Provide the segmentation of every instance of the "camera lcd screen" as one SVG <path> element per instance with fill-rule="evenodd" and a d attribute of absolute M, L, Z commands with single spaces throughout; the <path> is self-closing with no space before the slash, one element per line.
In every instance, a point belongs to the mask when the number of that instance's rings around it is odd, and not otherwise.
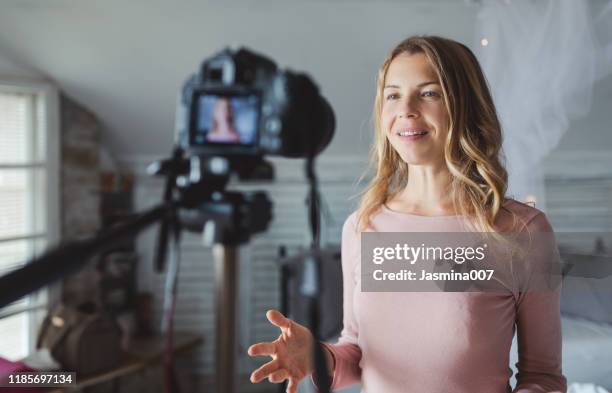
<path fill-rule="evenodd" d="M 196 145 L 219 144 L 226 144 L 250 146 L 256 142 L 259 118 L 260 98 L 257 94 L 241 95 L 219 95 L 204 93 L 197 96 L 195 104 L 196 112 L 194 122 L 196 130 L 193 140 Z"/>

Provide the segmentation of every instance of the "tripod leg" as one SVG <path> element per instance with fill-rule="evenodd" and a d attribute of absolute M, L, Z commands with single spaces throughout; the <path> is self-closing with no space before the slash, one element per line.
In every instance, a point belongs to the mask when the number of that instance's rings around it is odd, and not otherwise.
<path fill-rule="evenodd" d="M 215 243 L 213 247 L 213 253 L 215 264 L 216 288 L 216 312 L 217 324 L 216 357 L 217 393 L 234 393 L 235 367 L 234 360 L 236 353 L 236 330 L 237 288 L 238 261 L 236 248 Z"/>

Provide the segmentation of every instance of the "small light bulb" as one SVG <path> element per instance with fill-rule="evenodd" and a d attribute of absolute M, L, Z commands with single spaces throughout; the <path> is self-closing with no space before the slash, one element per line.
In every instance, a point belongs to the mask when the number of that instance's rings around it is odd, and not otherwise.
<path fill-rule="evenodd" d="M 525 203 L 527 204 L 535 207 L 537 200 L 536 196 L 532 195 L 527 195 L 525 199 Z"/>
<path fill-rule="evenodd" d="M 487 46 L 488 44 L 489 43 L 487 38 L 482 38 L 480 42 L 482 46 Z"/>

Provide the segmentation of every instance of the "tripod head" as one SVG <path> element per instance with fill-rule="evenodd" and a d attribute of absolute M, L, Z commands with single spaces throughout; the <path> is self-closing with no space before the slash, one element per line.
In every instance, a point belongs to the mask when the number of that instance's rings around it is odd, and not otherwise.
<path fill-rule="evenodd" d="M 176 199 L 177 210 L 170 213 L 167 220 L 162 221 L 158 239 L 155 267 L 158 272 L 164 271 L 169 230 L 170 228 L 178 237 L 182 229 L 194 232 L 204 233 L 205 245 L 221 244 L 234 246 L 247 243 L 253 235 L 266 230 L 272 218 L 272 203 L 264 192 L 260 191 L 244 193 L 225 190 L 232 174 L 236 174 L 242 180 L 273 180 L 273 167 L 260 156 L 241 156 L 225 157 L 221 156 L 203 157 L 195 154 L 184 158 L 184 151 L 176 146 L 172 158 L 152 163 L 148 169 L 148 173 L 155 176 L 164 176 L 166 180 L 164 199 L 167 204 Z"/>

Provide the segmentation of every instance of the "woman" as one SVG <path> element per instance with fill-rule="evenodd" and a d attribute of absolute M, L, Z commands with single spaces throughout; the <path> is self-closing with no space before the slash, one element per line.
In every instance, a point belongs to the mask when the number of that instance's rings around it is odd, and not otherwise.
<path fill-rule="evenodd" d="M 207 140 L 213 142 L 232 143 L 236 143 L 240 142 L 240 135 L 234 126 L 234 119 L 230 99 L 226 98 L 217 98 L 213 112 L 213 120 L 211 129 L 207 136 Z"/>
<path fill-rule="evenodd" d="M 358 210 L 344 222 L 342 237 L 342 258 L 344 293 L 344 326 L 338 344 L 324 343 L 329 371 L 336 389 L 360 382 L 365 393 L 417 392 L 504 393 L 511 391 L 508 358 L 514 330 L 518 333 L 519 356 L 516 392 L 566 392 L 566 381 L 561 372 L 561 338 L 558 289 L 544 293 L 377 293 L 360 291 L 360 231 L 401 232 L 457 232 L 471 230 L 486 232 L 525 231 L 552 232 L 544 213 L 506 197 L 507 174 L 498 157 L 502 144 L 501 129 L 487 84 L 475 56 L 461 43 L 435 36 L 417 36 L 406 39 L 393 49 L 379 71 L 375 108 L 375 142 L 373 152 L 376 174 L 364 193 Z M 270 355 L 274 359 L 252 373 L 251 380 L 256 383 L 267 377 L 272 383 L 288 380 L 288 392 L 296 392 L 299 381 L 312 373 L 311 348 L 314 339 L 308 329 L 286 318 L 274 309 L 266 317 L 283 332 L 276 341 L 252 345 L 248 351 L 251 356 Z"/>

